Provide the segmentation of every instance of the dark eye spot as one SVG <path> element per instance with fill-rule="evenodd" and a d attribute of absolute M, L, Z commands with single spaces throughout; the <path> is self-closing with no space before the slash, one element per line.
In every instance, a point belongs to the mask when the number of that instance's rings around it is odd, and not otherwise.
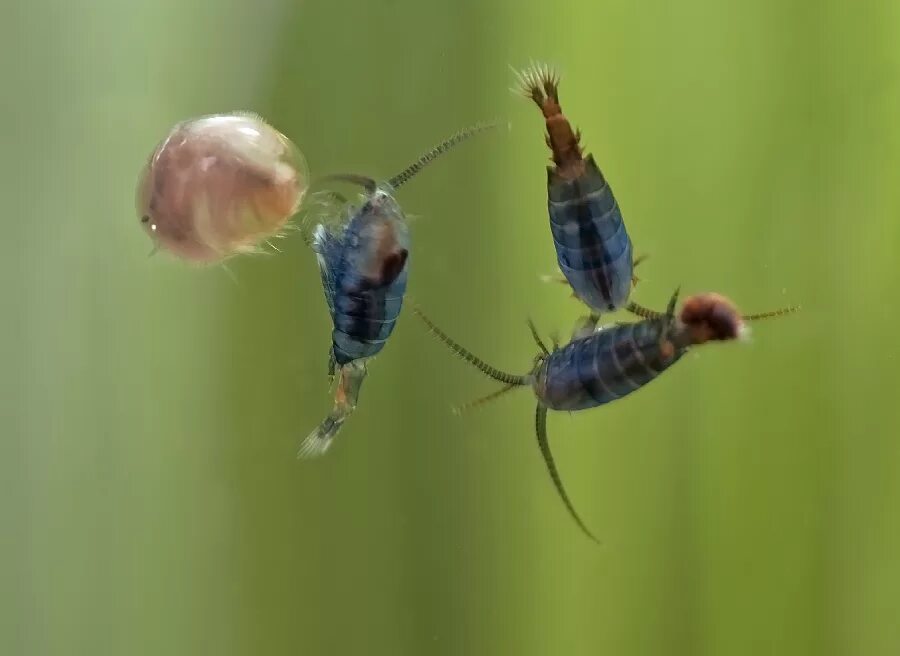
<path fill-rule="evenodd" d="M 148 223 L 150 221 L 150 217 L 147 215 L 143 215 L 140 220 L 142 224 L 143 223 L 145 224 Z"/>
<path fill-rule="evenodd" d="M 399 275 L 402 271 L 408 257 L 408 251 L 405 248 L 397 253 L 391 255 L 386 258 L 382 264 L 381 277 L 380 285 L 385 286 L 391 284 Z"/>

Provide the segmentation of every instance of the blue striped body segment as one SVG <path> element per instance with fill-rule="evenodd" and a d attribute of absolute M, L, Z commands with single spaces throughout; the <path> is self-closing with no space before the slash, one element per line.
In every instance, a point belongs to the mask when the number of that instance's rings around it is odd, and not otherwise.
<path fill-rule="evenodd" d="M 400 312 L 406 288 L 409 262 L 410 236 L 402 210 L 387 190 L 379 189 L 367 196 L 360 208 L 353 213 L 343 229 L 331 229 L 322 224 L 317 226 L 312 245 L 318 258 L 324 291 L 332 319 L 332 357 L 338 366 L 373 356 L 380 352 L 393 330 Z"/>
<path fill-rule="evenodd" d="M 632 245 L 624 224 L 622 215 L 611 188 L 591 156 L 584 158 L 584 172 L 573 180 L 562 177 L 552 167 L 548 169 L 548 209 L 551 229 L 560 269 L 578 297 L 597 313 L 610 312 L 626 305 L 632 287 L 633 265 Z"/>
<path fill-rule="evenodd" d="M 681 358 L 687 350 L 687 344 L 674 343 L 665 335 L 666 327 L 672 325 L 666 317 L 627 324 L 611 325 L 589 336 L 574 340 L 547 356 L 536 372 L 533 387 L 541 403 L 552 410 L 573 411 L 597 407 L 623 397 L 646 385 Z"/>

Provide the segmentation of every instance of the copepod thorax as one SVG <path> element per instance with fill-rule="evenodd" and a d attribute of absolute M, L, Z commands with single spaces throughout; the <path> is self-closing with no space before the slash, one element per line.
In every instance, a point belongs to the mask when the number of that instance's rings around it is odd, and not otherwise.
<path fill-rule="evenodd" d="M 257 251 L 263 241 L 280 233 L 299 208 L 309 184 L 308 168 L 301 152 L 290 140 L 259 117 L 249 113 L 230 113 L 200 117 L 178 123 L 153 151 L 138 180 L 136 201 L 138 217 L 157 247 L 194 263 L 213 263 L 232 255 Z"/>

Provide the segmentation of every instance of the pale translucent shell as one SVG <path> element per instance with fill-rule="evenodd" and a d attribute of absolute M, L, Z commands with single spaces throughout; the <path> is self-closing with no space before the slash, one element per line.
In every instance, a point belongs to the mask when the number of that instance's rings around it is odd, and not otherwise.
<path fill-rule="evenodd" d="M 257 116 L 245 112 L 201 117 L 177 124 L 155 150 L 141 173 L 137 189 L 137 211 L 143 225 L 159 247 L 187 260 L 202 263 L 214 262 L 234 254 L 255 251 L 262 242 L 280 232 L 298 209 L 308 188 L 310 175 L 303 155 L 290 140 Z"/>

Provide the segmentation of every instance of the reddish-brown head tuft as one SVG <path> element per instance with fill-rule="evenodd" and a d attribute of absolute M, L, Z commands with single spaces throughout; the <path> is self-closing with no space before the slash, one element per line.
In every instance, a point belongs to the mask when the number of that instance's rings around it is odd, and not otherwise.
<path fill-rule="evenodd" d="M 714 293 L 704 293 L 689 297 L 684 301 L 680 315 L 680 320 L 689 329 L 693 344 L 701 344 L 708 341 L 727 341 L 739 338 L 745 327 L 739 311 L 731 301 L 722 295 Z"/>

